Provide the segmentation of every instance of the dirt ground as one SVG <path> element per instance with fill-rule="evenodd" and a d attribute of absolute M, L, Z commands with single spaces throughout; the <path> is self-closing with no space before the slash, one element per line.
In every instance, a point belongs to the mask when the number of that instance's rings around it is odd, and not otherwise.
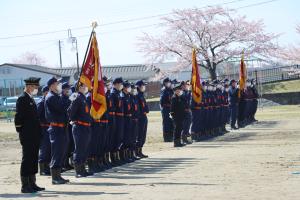
<path fill-rule="evenodd" d="M 107 171 L 88 178 L 76 179 L 73 172 L 64 173 L 71 181 L 69 185 L 57 186 L 50 185 L 50 177 L 37 177 L 39 185 L 46 187 L 46 191 L 38 194 L 20 195 L 19 169 L 20 159 L 20 146 L 16 138 L 16 134 L 11 124 L 0 122 L 0 199 L 43 199 L 112 199 L 116 200 L 121 199 L 194 199 L 241 200 L 245 199 L 274 200 L 280 199 L 289 200 L 300 200 L 300 106 L 279 106 L 260 110 L 257 116 L 259 122 L 244 129 L 232 132 L 212 140 L 193 144 L 184 148 L 172 148 L 170 143 L 166 144 L 162 142 L 160 113 L 151 113 L 150 117 L 148 142 L 145 149 L 151 158 L 142 160 Z"/>

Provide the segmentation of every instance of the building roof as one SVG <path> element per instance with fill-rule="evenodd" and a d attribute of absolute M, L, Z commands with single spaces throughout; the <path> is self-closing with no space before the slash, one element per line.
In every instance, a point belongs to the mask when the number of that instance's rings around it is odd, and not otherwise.
<path fill-rule="evenodd" d="M 159 70 L 159 69 L 154 66 L 148 66 L 140 64 L 133 64 L 129 65 L 113 65 L 103 66 L 103 74 L 109 77 L 114 77 L 121 76 L 125 79 L 129 80 L 148 79 L 156 74 Z M 35 71 L 54 75 L 64 77 L 71 77 L 73 78 L 77 71 L 76 67 L 54 68 L 50 68 L 43 66 L 36 65 L 22 64 L 17 64 L 5 63 L 1 65 L 0 66 L 0 67 L 4 66 L 8 66 L 20 68 Z"/>
<path fill-rule="evenodd" d="M 30 70 L 43 73 L 51 74 L 57 76 L 62 76 L 62 75 L 54 70 L 53 69 L 38 65 L 21 64 L 3 63 L 5 64 L 0 65 L 0 67 L 8 66 L 24 69 Z"/>

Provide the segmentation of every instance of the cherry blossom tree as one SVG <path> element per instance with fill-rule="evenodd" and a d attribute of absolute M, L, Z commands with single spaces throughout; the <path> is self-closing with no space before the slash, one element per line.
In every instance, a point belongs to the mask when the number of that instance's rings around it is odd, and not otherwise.
<path fill-rule="evenodd" d="M 176 59 L 179 64 L 176 68 L 179 70 L 191 63 L 191 56 L 192 48 L 196 49 L 199 66 L 205 68 L 209 73 L 212 80 L 217 78 L 216 69 L 220 64 L 234 57 L 240 57 L 243 50 L 245 50 L 245 55 L 260 56 L 266 58 L 270 56 L 278 47 L 274 41 L 279 35 L 271 33 L 266 33 L 264 29 L 264 24 L 262 20 L 254 21 L 247 20 L 245 16 L 238 16 L 236 10 L 230 10 L 218 6 L 216 7 L 209 7 L 205 9 L 196 8 L 190 9 L 174 10 L 170 16 L 162 18 L 162 22 L 159 26 L 164 29 L 164 33 L 159 35 L 151 35 L 145 32 L 139 39 L 138 45 L 139 51 L 144 53 L 146 57 L 150 58 L 151 62 L 162 62 L 171 58 Z"/>
<path fill-rule="evenodd" d="M 41 65 L 45 64 L 45 59 L 41 57 L 41 56 L 36 53 L 32 52 L 27 52 L 23 54 L 17 58 L 16 58 L 12 61 L 17 64 L 26 64 L 37 65 Z"/>
<path fill-rule="evenodd" d="M 294 64 L 299 64 L 300 62 L 300 43 L 296 44 L 298 45 L 292 45 L 292 44 L 285 48 L 284 47 L 280 53 L 280 57 L 284 60 Z M 296 30 L 299 35 L 300 35 L 300 25 L 299 23 L 296 27 Z"/>

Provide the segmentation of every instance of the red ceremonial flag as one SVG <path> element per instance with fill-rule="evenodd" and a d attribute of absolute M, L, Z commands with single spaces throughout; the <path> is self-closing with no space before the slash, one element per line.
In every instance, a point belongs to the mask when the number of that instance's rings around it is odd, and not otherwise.
<path fill-rule="evenodd" d="M 241 97 L 241 93 L 245 88 L 247 77 L 247 73 L 246 66 L 244 60 L 244 53 L 243 51 L 240 65 L 239 81 L 239 91 L 238 96 Z"/>
<path fill-rule="evenodd" d="M 192 54 L 192 76 L 191 80 L 192 92 L 192 97 L 193 99 L 196 103 L 200 103 L 202 100 L 202 87 L 200 83 L 200 76 L 197 62 L 196 55 L 196 51 L 197 50 L 193 49 Z"/>
<path fill-rule="evenodd" d="M 106 110 L 107 109 L 105 92 L 104 89 L 104 82 L 102 78 L 102 68 L 100 63 L 98 45 L 95 33 L 93 31 L 88 53 L 84 64 L 82 70 L 80 78 L 80 82 L 86 85 L 89 89 L 89 90 L 93 89 L 92 90 L 91 106 L 90 113 L 93 119 L 100 119 Z"/>

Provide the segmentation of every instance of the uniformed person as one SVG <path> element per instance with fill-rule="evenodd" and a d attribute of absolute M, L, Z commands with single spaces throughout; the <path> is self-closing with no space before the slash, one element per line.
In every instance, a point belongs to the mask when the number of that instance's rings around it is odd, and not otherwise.
<path fill-rule="evenodd" d="M 174 94 L 171 101 L 171 110 L 170 114 L 173 120 L 174 124 L 173 138 L 174 140 L 174 147 L 183 147 L 184 145 L 185 144 L 181 143 L 181 134 L 183 130 L 183 125 L 185 109 L 185 104 L 184 100 L 182 96 L 183 94 L 182 87 L 181 83 L 177 83 L 179 84 L 174 84 L 174 89 L 173 87 L 174 93 Z"/>
<path fill-rule="evenodd" d="M 93 173 L 86 171 L 85 164 L 87 160 L 89 153 L 89 146 L 91 138 L 91 125 L 92 119 L 90 115 L 90 110 L 88 105 L 87 100 L 85 95 L 88 93 L 88 89 L 86 85 L 85 85 L 78 81 L 78 92 L 75 99 L 71 103 L 70 107 L 68 108 L 68 112 L 72 126 L 72 132 L 74 140 L 74 146 L 75 146 L 73 155 L 73 159 L 75 171 L 76 175 L 74 176 L 78 178 L 93 175 Z"/>
<path fill-rule="evenodd" d="M 238 90 L 235 79 L 230 81 L 229 96 L 229 101 L 230 117 L 230 121 L 231 129 L 235 130 L 237 129 L 236 125 L 238 110 L 239 101 L 238 94 Z"/>
<path fill-rule="evenodd" d="M 112 125 L 111 130 L 110 129 L 112 135 L 111 142 L 112 147 L 111 148 L 111 160 L 113 165 L 116 166 L 123 164 L 121 160 L 120 159 L 120 149 L 122 145 L 124 126 L 124 111 L 122 98 L 122 94 L 121 94 L 123 87 L 123 79 L 120 77 L 113 79 L 113 88 L 111 92 L 109 97 L 110 101 L 110 109 L 109 116 L 110 114 L 112 118 L 111 120 L 113 124 L 110 125 Z"/>
<path fill-rule="evenodd" d="M 50 125 L 48 130 L 50 138 L 51 148 L 51 157 L 50 168 L 52 179 L 52 184 L 64 184 L 70 181 L 61 177 L 61 173 L 64 162 L 65 155 L 66 149 L 67 135 L 67 131 L 66 127 L 68 122 L 68 118 L 62 100 L 59 95 L 61 94 L 62 90 L 62 84 L 54 77 L 48 80 L 47 84 L 49 88 L 49 92 L 46 97 L 45 102 L 45 116 L 47 121 Z"/>
<path fill-rule="evenodd" d="M 258 105 L 258 100 L 259 96 L 258 91 L 256 87 L 256 83 L 257 84 L 255 79 L 252 79 L 251 82 L 251 86 L 250 86 L 253 92 L 253 99 L 250 115 L 250 121 L 253 122 L 257 122 L 256 118 L 255 120 L 255 115 L 257 111 Z"/>
<path fill-rule="evenodd" d="M 40 124 L 42 131 L 42 138 L 39 151 L 39 161 L 40 171 L 40 175 L 46 175 L 46 176 L 50 175 L 50 170 L 49 165 L 51 158 L 51 147 L 49 134 L 48 132 L 49 124 L 46 120 L 45 115 L 45 109 L 44 105 L 45 103 L 45 99 L 49 91 L 49 90 L 48 86 L 44 86 L 42 89 L 43 97 L 38 101 L 37 106 L 38 113 L 40 122 Z"/>
<path fill-rule="evenodd" d="M 25 86 L 24 93 L 17 99 L 16 106 L 15 125 L 17 133 L 18 131 L 20 141 L 22 148 L 22 155 L 21 168 L 20 172 L 22 185 L 21 190 L 22 193 L 33 193 L 39 191 L 45 190 L 45 188 L 38 187 L 36 184 L 36 177 L 35 175 L 38 171 L 38 156 L 41 137 L 41 130 L 37 107 L 33 98 L 38 92 L 40 78 L 31 77 L 24 80 L 25 82 Z"/>
<path fill-rule="evenodd" d="M 74 148 L 74 142 L 72 134 L 72 127 L 68 122 L 67 127 L 67 131 L 66 144 L 65 142 L 66 147 L 64 157 L 63 171 L 65 171 L 73 169 L 73 168 L 70 164 L 70 160 L 72 160 L 72 155 Z M 64 82 L 63 84 L 62 82 L 62 89 L 61 98 L 65 112 L 67 112 L 67 110 L 69 107 L 71 103 L 70 96 L 72 93 L 71 87 L 68 82 Z"/>
<path fill-rule="evenodd" d="M 138 91 L 137 97 L 138 103 L 139 112 L 139 116 L 138 127 L 139 125 L 138 131 L 136 151 L 136 155 L 141 158 L 146 158 L 149 156 L 144 154 L 142 149 L 146 141 L 147 130 L 148 124 L 148 120 L 147 115 L 149 112 L 149 108 L 146 101 L 144 93 L 145 93 L 147 83 L 142 80 L 140 80 L 136 82 L 137 91 Z"/>
<path fill-rule="evenodd" d="M 136 152 L 135 150 L 137 146 L 137 142 L 139 123 L 139 110 L 137 94 L 138 94 L 135 84 L 131 84 L 131 96 L 130 94 L 132 112 L 132 116 L 131 121 L 132 119 L 131 126 L 131 133 L 129 149 L 131 159 L 136 160 L 140 158 L 136 156 Z"/>
<path fill-rule="evenodd" d="M 121 150 L 121 159 L 123 159 L 125 163 L 126 162 L 131 162 L 134 160 L 130 157 L 129 153 L 129 149 L 131 140 L 132 130 L 131 131 L 132 125 L 132 115 L 133 113 L 131 99 L 131 84 L 127 81 L 126 80 L 123 84 L 123 90 L 122 88 L 123 98 L 122 96 L 124 111 L 124 129 L 123 144 Z"/>
<path fill-rule="evenodd" d="M 190 137 L 190 132 L 192 116 L 191 107 L 191 99 L 190 82 L 189 80 L 187 81 L 182 81 L 181 85 L 183 93 L 182 96 L 185 106 L 184 119 L 183 124 L 182 139 L 183 143 L 187 144 L 191 144 L 192 142 L 187 139 Z"/>
<path fill-rule="evenodd" d="M 172 85 L 171 81 L 169 78 L 165 78 L 163 81 L 163 88 L 161 89 L 160 98 L 160 106 L 162 118 L 163 134 L 163 138 L 165 142 L 172 142 L 173 138 L 173 122 L 171 118 L 170 117 L 171 99 L 173 95 L 173 90 L 171 89 L 171 85 Z"/>

